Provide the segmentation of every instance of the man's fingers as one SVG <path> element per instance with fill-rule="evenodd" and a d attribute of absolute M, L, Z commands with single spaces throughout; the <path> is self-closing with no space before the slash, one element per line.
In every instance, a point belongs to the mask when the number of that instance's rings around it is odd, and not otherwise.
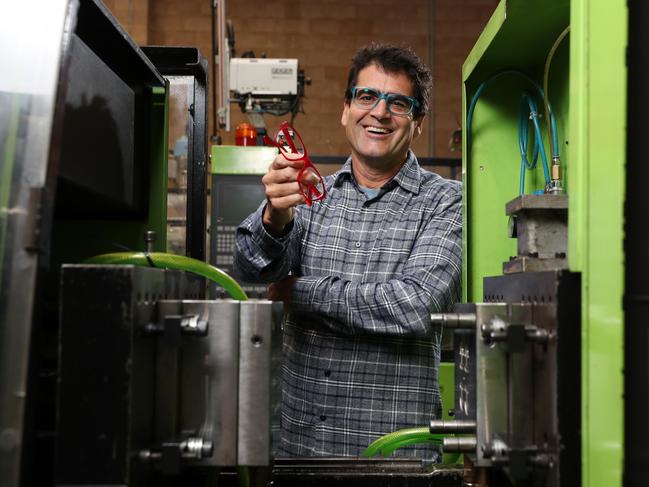
<path fill-rule="evenodd" d="M 269 198 L 271 203 L 272 207 L 278 210 L 282 210 L 294 207 L 304 203 L 305 201 L 304 196 L 300 193 L 296 194 L 292 194 L 284 196 Z"/>
<path fill-rule="evenodd" d="M 320 183 L 321 179 L 314 171 L 308 170 L 302 172 L 302 181 L 314 184 L 316 184 Z"/>
<path fill-rule="evenodd" d="M 267 198 L 272 199 L 291 195 L 300 193 L 300 188 L 298 182 L 292 181 L 294 182 L 282 183 L 275 183 L 267 184 L 265 188 L 265 193 Z"/>
<path fill-rule="evenodd" d="M 262 177 L 262 183 L 266 185 L 271 184 L 283 183 L 297 181 L 297 176 L 300 170 L 288 167 L 281 169 L 277 170 L 270 170 L 267 174 Z"/>
<path fill-rule="evenodd" d="M 285 210 L 305 203 L 305 200 L 297 180 L 298 175 L 304 163 L 303 161 L 292 161 L 285 159 L 282 155 L 278 155 L 275 160 L 270 166 L 268 172 L 263 176 L 262 181 L 265 187 L 265 192 L 266 196 L 270 202 L 271 207 L 277 210 Z"/>
<path fill-rule="evenodd" d="M 279 154 L 270 165 L 269 170 L 278 170 L 289 167 L 298 169 L 302 168 L 304 164 L 304 160 L 290 160 L 286 158 L 281 154 Z"/>

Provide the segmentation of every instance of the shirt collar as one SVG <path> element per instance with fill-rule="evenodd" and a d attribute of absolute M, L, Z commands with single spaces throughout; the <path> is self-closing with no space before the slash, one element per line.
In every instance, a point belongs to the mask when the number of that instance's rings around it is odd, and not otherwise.
<path fill-rule="evenodd" d="M 406 190 L 415 194 L 419 193 L 421 177 L 419 164 L 417 159 L 413 152 L 409 149 L 405 163 L 402 166 L 399 171 L 387 185 L 389 188 L 396 184 Z M 334 182 L 334 186 L 339 186 L 346 178 L 353 179 L 352 166 L 352 159 L 350 155 L 347 160 L 335 175 Z"/>

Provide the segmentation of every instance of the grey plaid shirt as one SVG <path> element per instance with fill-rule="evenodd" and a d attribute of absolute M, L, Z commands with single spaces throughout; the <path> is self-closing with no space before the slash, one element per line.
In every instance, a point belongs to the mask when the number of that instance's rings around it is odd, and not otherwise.
<path fill-rule="evenodd" d="M 239 226 L 236 239 L 235 273 L 249 282 L 274 282 L 292 274 L 300 277 L 295 281 L 291 310 L 284 323 L 281 432 L 280 455 L 302 456 L 323 455 L 358 456 L 372 441 L 385 434 L 402 428 L 426 426 L 430 419 L 441 417 L 441 404 L 437 375 L 440 353 L 440 330 L 431 327 L 429 313 L 449 310 L 459 298 L 461 267 L 461 184 L 421 169 L 413 153 L 409 152 L 407 161 L 396 176 L 373 198 L 368 198 L 359 188 L 352 175 L 350 158 L 337 173 L 325 178 L 327 198 L 310 206 L 297 207 L 292 226 L 286 235 L 275 239 L 265 231 L 262 222 L 263 205 Z M 435 458 L 435 449 L 419 446 L 396 450 L 397 455 Z"/>

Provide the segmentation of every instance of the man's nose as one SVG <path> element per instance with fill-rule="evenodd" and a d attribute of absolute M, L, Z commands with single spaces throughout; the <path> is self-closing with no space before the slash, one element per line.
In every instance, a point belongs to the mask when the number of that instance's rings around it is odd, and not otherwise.
<path fill-rule="evenodd" d="M 371 115 L 372 115 L 378 118 L 384 118 L 390 114 L 388 107 L 387 102 L 385 98 L 381 98 L 371 111 Z"/>

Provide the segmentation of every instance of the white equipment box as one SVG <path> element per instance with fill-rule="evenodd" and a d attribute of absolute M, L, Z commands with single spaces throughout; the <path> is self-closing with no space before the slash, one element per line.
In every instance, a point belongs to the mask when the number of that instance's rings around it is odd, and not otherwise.
<path fill-rule="evenodd" d="M 240 94 L 267 95 L 296 95 L 298 88 L 298 59 L 241 58 L 232 58 L 230 65 L 230 89 Z"/>

